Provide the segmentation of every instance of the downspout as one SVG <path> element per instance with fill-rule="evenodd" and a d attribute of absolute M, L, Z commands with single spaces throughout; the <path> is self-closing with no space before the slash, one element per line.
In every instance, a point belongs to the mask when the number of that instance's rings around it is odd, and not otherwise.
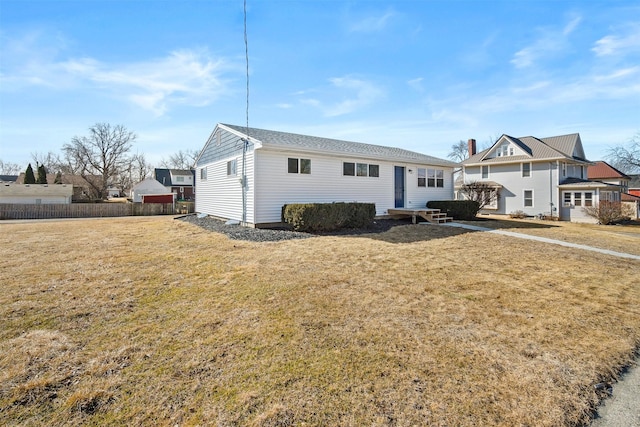
<path fill-rule="evenodd" d="M 550 173 L 549 175 L 550 191 L 549 195 L 550 199 L 550 215 L 553 219 L 554 214 L 553 213 L 553 209 L 554 205 L 553 200 L 553 162 L 550 162 L 550 167 L 549 169 Z"/>

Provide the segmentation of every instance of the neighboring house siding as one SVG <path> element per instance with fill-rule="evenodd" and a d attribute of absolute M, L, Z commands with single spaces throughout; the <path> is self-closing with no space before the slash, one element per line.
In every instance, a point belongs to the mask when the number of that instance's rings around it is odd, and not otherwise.
<path fill-rule="evenodd" d="M 558 205 L 557 183 L 558 182 L 556 162 L 531 162 L 530 177 L 522 177 L 522 163 L 502 164 L 491 164 L 488 180 L 499 182 L 502 186 L 499 192 L 498 210 L 487 210 L 487 212 L 506 214 L 517 211 L 521 211 L 530 216 L 551 212 L 551 201 L 556 209 Z M 483 181 L 479 165 L 465 168 L 465 182 Z M 533 190 L 533 207 L 525 206 L 524 194 L 526 190 Z"/>

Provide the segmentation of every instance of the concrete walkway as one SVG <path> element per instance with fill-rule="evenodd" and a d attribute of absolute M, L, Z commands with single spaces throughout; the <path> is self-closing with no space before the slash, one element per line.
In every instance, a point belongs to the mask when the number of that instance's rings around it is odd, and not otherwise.
<path fill-rule="evenodd" d="M 612 396 L 602 402 L 598 409 L 596 417 L 591 424 L 591 427 L 640 427 L 640 372 L 640 358 L 636 363 L 618 382 L 614 384 Z M 477 231 L 486 232 L 547 243 L 596 252 L 628 259 L 640 260 L 640 256 L 603 249 L 546 238 L 508 231 L 499 230 L 452 222 L 439 225 L 457 227 Z"/>
<path fill-rule="evenodd" d="M 492 229 L 484 227 L 453 222 L 440 224 L 439 225 L 457 227 L 477 231 L 489 232 L 491 233 L 504 235 L 512 237 L 531 240 L 574 248 L 601 253 L 618 257 L 630 259 L 640 260 L 640 256 L 631 254 L 613 251 L 589 246 L 536 236 L 520 233 L 508 231 Z"/>

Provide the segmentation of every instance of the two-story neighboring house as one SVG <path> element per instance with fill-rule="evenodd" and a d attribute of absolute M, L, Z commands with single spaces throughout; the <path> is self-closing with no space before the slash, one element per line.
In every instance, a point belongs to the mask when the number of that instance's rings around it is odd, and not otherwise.
<path fill-rule="evenodd" d="M 194 200 L 195 196 L 194 185 L 194 170 L 166 169 L 156 168 L 154 171 L 154 178 L 164 186 L 166 187 L 168 191 L 175 194 L 175 200 Z"/>
<path fill-rule="evenodd" d="M 530 136 L 518 138 L 503 134 L 490 148 L 476 153 L 476 143 L 474 139 L 469 140 L 469 158 L 462 162 L 462 183 L 483 182 L 493 187 L 498 194 L 496 202 L 484 209 L 487 213 L 508 214 L 519 210 L 530 216 L 540 215 L 558 217 L 563 220 L 594 222 L 591 218 L 584 213 L 583 207 L 592 206 L 602 200 L 619 200 L 621 186 L 588 179 L 587 168 L 593 163 L 586 159 L 579 133 L 543 138 Z"/>

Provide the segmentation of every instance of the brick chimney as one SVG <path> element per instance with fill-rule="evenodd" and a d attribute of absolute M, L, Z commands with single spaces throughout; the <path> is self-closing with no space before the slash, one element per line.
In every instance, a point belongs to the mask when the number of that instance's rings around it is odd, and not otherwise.
<path fill-rule="evenodd" d="M 476 154 L 476 140 L 474 139 L 469 139 L 468 141 L 468 145 L 469 157 L 470 157 Z"/>

